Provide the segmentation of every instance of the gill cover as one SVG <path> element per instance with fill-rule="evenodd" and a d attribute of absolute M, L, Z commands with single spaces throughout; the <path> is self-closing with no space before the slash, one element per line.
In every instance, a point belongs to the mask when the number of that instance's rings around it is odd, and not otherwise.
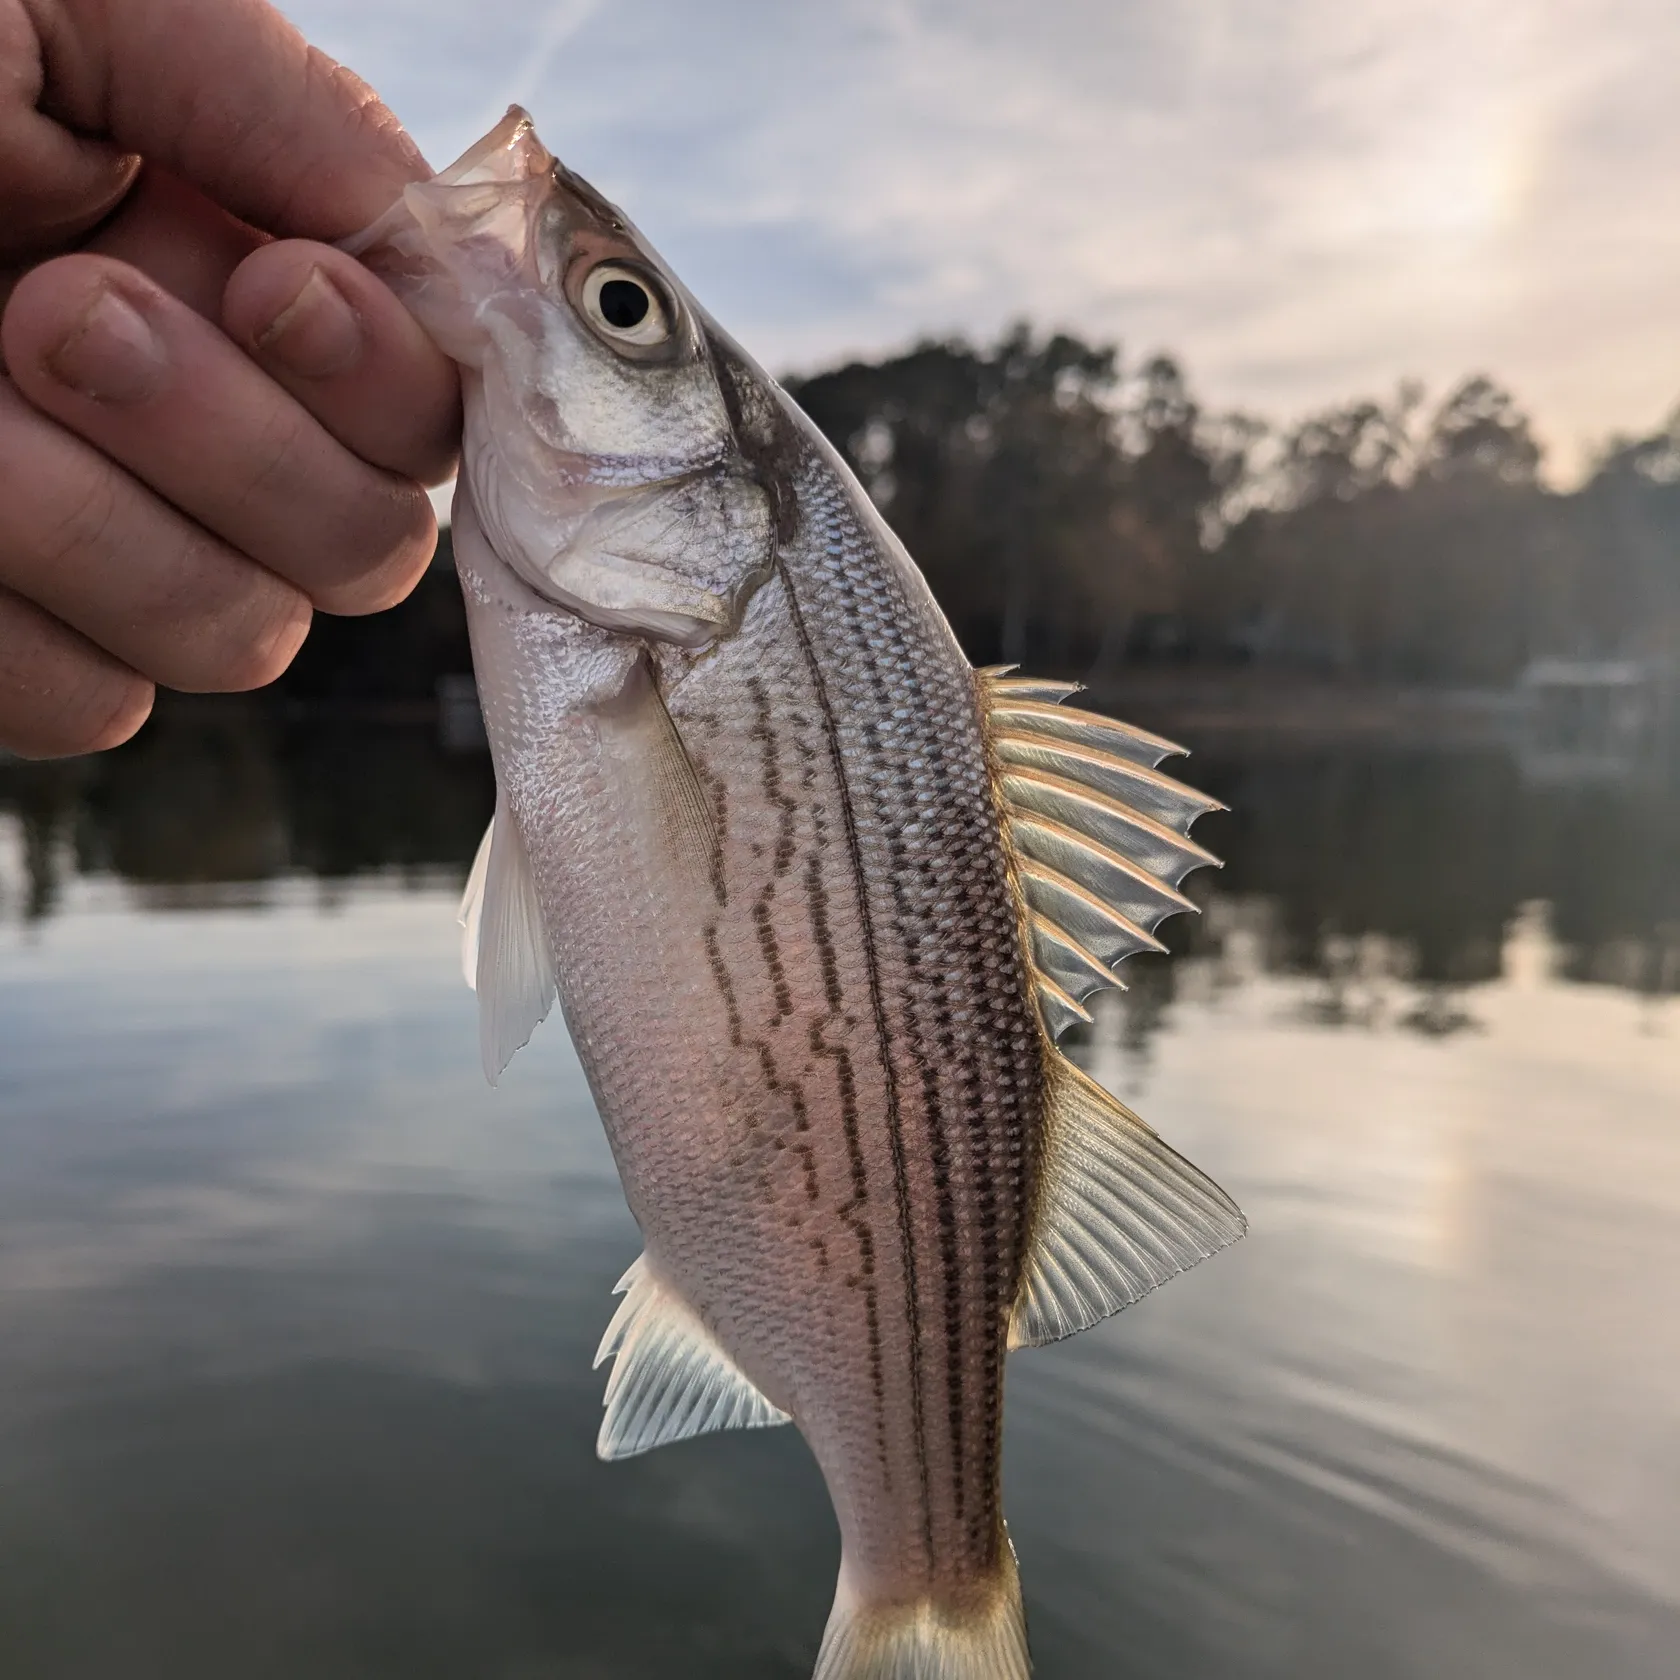
<path fill-rule="evenodd" d="M 466 497 L 496 559 L 543 601 L 613 632 L 698 648 L 734 627 L 752 590 L 770 570 L 774 532 L 769 498 L 741 461 L 709 349 L 706 324 L 692 301 L 625 217 L 546 151 L 526 114 L 515 107 L 495 130 L 434 179 L 412 185 L 384 216 L 344 246 L 387 280 L 438 344 L 463 367 L 465 422 L 459 498 Z"/>

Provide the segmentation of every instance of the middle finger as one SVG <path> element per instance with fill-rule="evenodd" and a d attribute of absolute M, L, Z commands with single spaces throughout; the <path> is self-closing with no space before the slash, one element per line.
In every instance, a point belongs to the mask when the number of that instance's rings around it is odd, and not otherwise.
<path fill-rule="evenodd" d="M 425 565 L 436 537 L 430 505 L 418 487 L 362 463 L 213 327 L 131 267 L 84 253 L 43 264 L 18 283 L 0 327 L 7 365 L 22 392 L 38 407 L 81 435 L 203 526 L 304 590 L 318 606 L 333 612 L 369 612 L 403 598 Z"/>
<path fill-rule="evenodd" d="M 0 587 L 21 595 L 150 679 L 174 688 L 197 691 L 246 689 L 279 676 L 301 643 L 309 625 L 309 604 L 299 591 L 182 517 L 94 449 L 45 418 L 0 379 Z"/>

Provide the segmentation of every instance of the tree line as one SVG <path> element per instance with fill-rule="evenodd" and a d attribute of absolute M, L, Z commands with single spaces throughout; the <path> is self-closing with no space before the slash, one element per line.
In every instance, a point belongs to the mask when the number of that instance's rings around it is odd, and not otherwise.
<path fill-rule="evenodd" d="M 1128 367 L 1116 347 L 1017 328 L 985 347 L 950 339 L 788 381 L 789 388 L 851 465 L 919 564 L 975 662 L 1010 661 L 1095 682 L 1136 666 L 1257 667 L 1387 682 L 1504 687 L 1536 657 L 1624 657 L 1680 665 L 1680 410 L 1652 436 L 1609 441 L 1579 488 L 1564 494 L 1546 485 L 1535 429 L 1512 395 L 1486 376 L 1469 377 L 1433 404 L 1414 383 L 1281 425 L 1203 409 L 1174 359 L 1158 355 Z M 432 702 L 440 674 L 468 671 L 471 657 L 445 535 L 438 563 L 408 603 L 368 620 L 321 619 L 278 691 L 281 700 Z"/>
<path fill-rule="evenodd" d="M 1542 480 L 1542 448 L 1515 397 L 1485 375 L 1470 376 L 1434 405 L 1410 382 L 1388 397 L 1349 401 L 1281 428 L 1242 414 L 1208 414 L 1192 394 L 1179 363 L 1164 354 L 1127 368 L 1117 348 L 1018 327 L 988 347 L 951 339 L 791 381 L 789 388 L 854 469 L 924 571 L 972 657 L 1099 674 L 1139 662 L 1264 665 L 1386 681 L 1506 685 L 1537 656 L 1680 658 L 1680 410 L 1652 437 L 1611 440 L 1578 490 L 1561 494 Z"/>

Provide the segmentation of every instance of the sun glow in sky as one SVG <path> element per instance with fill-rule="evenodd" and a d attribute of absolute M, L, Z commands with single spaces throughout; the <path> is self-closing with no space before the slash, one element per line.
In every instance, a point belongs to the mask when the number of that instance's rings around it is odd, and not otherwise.
<path fill-rule="evenodd" d="M 987 336 L 1017 316 L 1121 341 L 1132 358 L 1166 347 L 1181 356 L 1204 403 L 1283 418 L 1421 376 L 1435 392 L 1472 370 L 1504 379 L 1535 416 L 1565 479 L 1610 431 L 1650 431 L 1680 399 L 1680 15 L 1674 0 L 1091 0 L 832 0 L 811 8 L 774 0 L 355 0 L 290 0 L 285 7 L 315 40 L 375 83 L 439 164 L 466 146 L 514 99 L 531 106 L 549 144 L 631 213 L 706 305 L 772 369 L 806 368 L 954 330 Z"/>

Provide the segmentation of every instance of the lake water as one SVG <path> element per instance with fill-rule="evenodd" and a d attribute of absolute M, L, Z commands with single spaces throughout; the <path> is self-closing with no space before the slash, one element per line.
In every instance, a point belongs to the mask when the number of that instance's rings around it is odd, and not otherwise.
<path fill-rule="evenodd" d="M 22 1680 L 418 1680 L 806 1676 L 831 1595 L 838 1546 L 822 1485 L 793 1431 L 703 1439 L 610 1467 L 592 1457 L 603 1379 L 589 1363 L 637 1239 L 564 1028 L 552 1023 L 491 1092 L 478 1074 L 474 1004 L 459 982 L 453 903 L 490 801 L 486 762 L 439 753 L 426 729 L 267 724 L 209 711 L 166 721 L 100 764 L 0 767 L 0 1673 Z M 1179 930 L 1172 959 L 1140 960 L 1079 1054 L 1240 1200 L 1251 1238 L 1083 1337 L 1011 1362 L 1005 1488 L 1044 1680 L 1659 1680 L 1680 1667 L 1680 774 L 1656 765 L 1609 782 L 1563 783 L 1501 751 L 1448 756 L 1258 744 L 1201 753 L 1185 772 L 1235 807 L 1204 830 L 1231 867 L 1198 882 L 1207 915 Z"/>

